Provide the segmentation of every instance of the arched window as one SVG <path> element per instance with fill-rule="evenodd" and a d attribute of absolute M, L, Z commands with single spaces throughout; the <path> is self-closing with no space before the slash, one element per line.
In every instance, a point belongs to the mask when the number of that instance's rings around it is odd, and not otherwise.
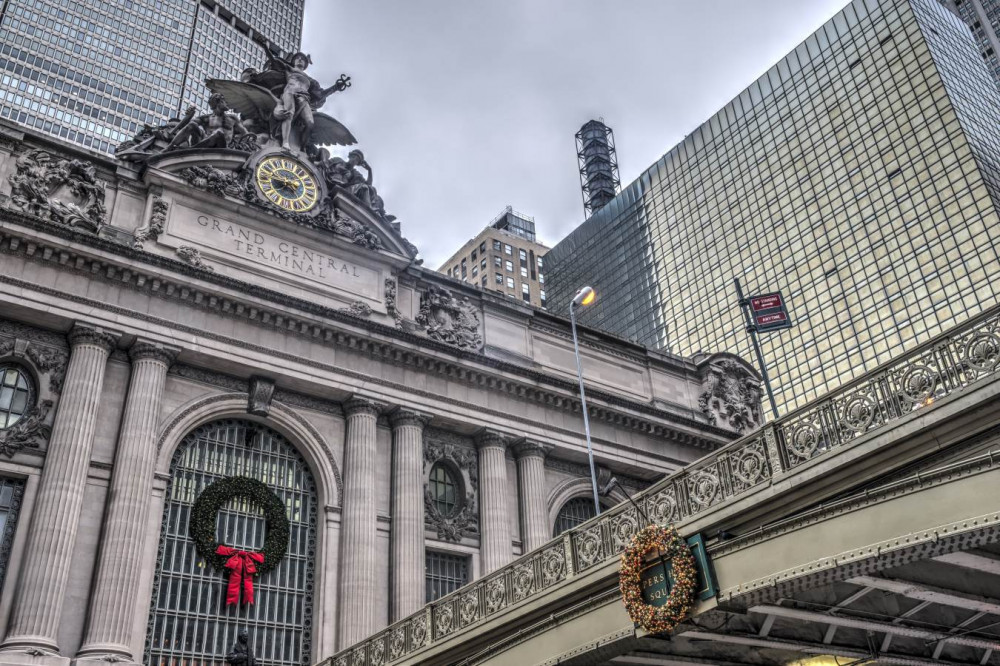
<path fill-rule="evenodd" d="M 27 372 L 21 366 L 11 363 L 0 364 L 0 429 L 14 426 L 34 405 L 34 384 Z"/>
<path fill-rule="evenodd" d="M 557 536 L 563 532 L 583 523 L 595 516 L 594 503 L 592 498 L 588 497 L 577 497 L 567 501 L 560 510 L 555 521 L 554 536 Z"/>
<path fill-rule="evenodd" d="M 145 663 L 151 666 L 225 666 L 225 655 L 235 643 L 238 629 L 248 629 L 257 660 L 270 666 L 295 666 L 311 664 L 311 633 L 317 512 L 317 497 L 314 481 L 301 455 L 280 434 L 264 426 L 244 420 L 222 420 L 203 425 L 186 436 L 173 457 L 165 506 L 147 635 Z M 287 552 L 278 567 L 253 579 L 255 604 L 226 605 L 226 586 L 230 572 L 217 570 L 199 555 L 190 536 L 190 516 L 193 502 L 210 483 L 230 476 L 245 476 L 264 482 L 285 504 L 291 530 Z M 265 520 L 258 506 L 238 498 L 224 505 L 217 515 L 216 542 L 239 549 L 260 552 L 264 545 Z"/>
<path fill-rule="evenodd" d="M 434 465 L 431 470 L 428 489 L 435 507 L 442 517 L 452 517 L 461 507 L 460 485 L 452 471 L 444 464 L 439 462 Z"/>

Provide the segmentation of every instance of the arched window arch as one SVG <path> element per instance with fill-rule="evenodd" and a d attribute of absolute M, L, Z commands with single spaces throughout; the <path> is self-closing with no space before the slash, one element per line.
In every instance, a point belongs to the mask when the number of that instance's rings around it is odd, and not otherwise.
<path fill-rule="evenodd" d="M 461 478 L 445 463 L 439 461 L 432 466 L 428 481 L 428 491 L 435 508 L 442 517 L 449 518 L 453 516 L 461 510 L 464 497 Z"/>
<path fill-rule="evenodd" d="M 147 634 L 145 664 L 161 666 L 183 664 L 223 665 L 239 629 L 246 628 L 250 634 L 255 654 L 260 662 L 276 666 L 306 665 L 312 662 L 311 649 L 317 514 L 317 495 L 314 480 L 301 454 L 281 435 L 268 427 L 245 420 L 219 420 L 200 426 L 187 435 L 175 451 L 171 464 Z M 291 533 L 285 557 L 275 569 L 254 579 L 255 604 L 225 605 L 228 571 L 218 571 L 198 554 L 189 533 L 191 507 L 206 486 L 229 476 L 246 476 L 264 482 L 285 504 Z M 216 542 L 245 550 L 260 551 L 264 544 L 265 522 L 260 509 L 237 498 L 218 511 Z"/>
<path fill-rule="evenodd" d="M 35 382 L 25 367 L 13 362 L 0 363 L 0 430 L 15 426 L 34 406 L 36 395 Z"/>
<path fill-rule="evenodd" d="M 596 515 L 592 497 L 586 496 L 582 496 L 573 498 L 564 503 L 557 515 L 552 536 L 557 536 L 566 531 L 575 527 L 592 518 Z"/>

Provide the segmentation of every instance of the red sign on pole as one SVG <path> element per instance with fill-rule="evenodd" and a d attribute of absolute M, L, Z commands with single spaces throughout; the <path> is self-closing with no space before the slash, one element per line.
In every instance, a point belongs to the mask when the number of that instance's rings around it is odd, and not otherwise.
<path fill-rule="evenodd" d="M 749 302 L 754 325 L 757 331 L 761 333 L 790 328 L 792 324 L 782 296 L 779 292 L 750 296 Z"/>

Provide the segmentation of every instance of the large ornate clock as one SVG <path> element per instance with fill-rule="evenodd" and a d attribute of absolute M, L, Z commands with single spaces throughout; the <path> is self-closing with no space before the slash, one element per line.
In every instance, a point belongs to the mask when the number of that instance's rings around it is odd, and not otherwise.
<path fill-rule="evenodd" d="M 289 156 L 279 154 L 266 156 L 258 162 L 254 170 L 254 177 L 258 190 L 268 202 L 286 211 L 294 213 L 306 213 L 312 211 L 321 200 L 322 192 L 317 176 L 307 167 L 299 161 Z"/>

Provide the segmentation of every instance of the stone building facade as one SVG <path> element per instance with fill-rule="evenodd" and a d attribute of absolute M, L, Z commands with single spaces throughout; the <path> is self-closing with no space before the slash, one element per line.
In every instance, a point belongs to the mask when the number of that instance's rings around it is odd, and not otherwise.
<path fill-rule="evenodd" d="M 563 509 L 591 492 L 568 321 L 425 269 L 374 191 L 316 174 L 344 166 L 294 144 L 288 150 L 236 136 L 220 147 L 178 143 L 167 131 L 133 141 L 132 162 L 116 162 L 12 125 L 0 125 L 0 511 L 5 519 L 0 547 L 0 663 L 48 665 L 102 661 L 220 664 L 244 627 L 259 660 L 268 664 L 312 664 L 420 607 L 426 599 L 488 572 L 550 540 L 559 523 L 587 518 Z M 615 476 L 632 492 L 723 444 L 760 421 L 758 382 L 746 362 L 729 355 L 673 357 L 585 329 L 581 346 L 600 476 Z M 312 213 L 274 204 L 273 191 L 290 192 L 290 181 L 318 190 Z"/>

